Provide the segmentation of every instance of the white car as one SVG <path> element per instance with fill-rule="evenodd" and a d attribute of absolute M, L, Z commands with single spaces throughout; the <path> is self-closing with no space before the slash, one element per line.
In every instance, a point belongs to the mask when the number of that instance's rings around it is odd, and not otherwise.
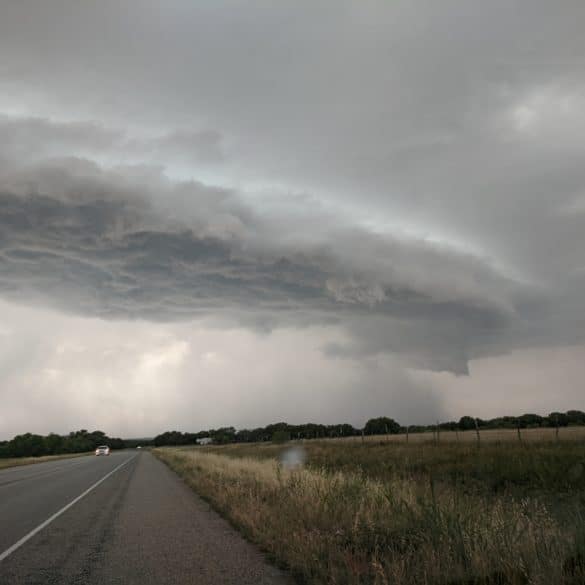
<path fill-rule="evenodd" d="M 95 455 L 98 456 L 102 455 L 106 455 L 106 456 L 110 454 L 110 448 L 107 446 L 98 446 L 95 451 Z"/>

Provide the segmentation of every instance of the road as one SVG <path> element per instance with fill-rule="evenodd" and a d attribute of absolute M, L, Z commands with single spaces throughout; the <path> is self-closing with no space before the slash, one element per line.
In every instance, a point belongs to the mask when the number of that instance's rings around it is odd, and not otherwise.
<path fill-rule="evenodd" d="M 84 457 L 0 470 L 0 585 L 103 584 L 177 585 L 196 584 L 290 584 L 289 579 L 277 569 L 267 564 L 262 555 L 188 488 L 175 474 L 148 452 L 114 452 L 110 457 Z"/>

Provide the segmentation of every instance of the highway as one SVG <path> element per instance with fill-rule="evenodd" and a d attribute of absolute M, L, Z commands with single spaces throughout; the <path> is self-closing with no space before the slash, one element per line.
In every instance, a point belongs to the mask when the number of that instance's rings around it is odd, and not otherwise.
<path fill-rule="evenodd" d="M 190 490 L 175 474 L 148 452 L 123 451 L 104 457 L 87 456 L 0 470 L 0 585 L 102 584 L 178 584 L 282 584 L 291 582 L 284 574 L 267 563 L 255 547 L 247 542 L 224 520 Z"/>

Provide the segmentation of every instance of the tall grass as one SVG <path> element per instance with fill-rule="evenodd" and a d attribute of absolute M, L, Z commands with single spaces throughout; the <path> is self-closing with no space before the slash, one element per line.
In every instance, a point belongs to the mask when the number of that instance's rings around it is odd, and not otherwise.
<path fill-rule="evenodd" d="M 387 442 L 383 440 L 347 443 L 335 440 L 314 440 L 298 443 L 306 452 L 309 466 L 315 469 L 361 473 L 371 478 L 385 482 L 397 479 L 414 479 L 425 482 L 431 477 L 438 483 L 447 483 L 461 489 L 489 494 L 493 492 L 510 492 L 522 496 L 545 492 L 555 497 L 561 494 L 585 492 L 585 448 L 582 442 L 487 443 L 478 447 L 472 443 L 434 443 L 412 444 Z M 206 447 L 204 451 L 234 457 L 251 457 L 257 459 L 278 459 L 287 446 L 270 443 L 260 443 Z"/>
<path fill-rule="evenodd" d="M 506 584 L 585 584 L 585 530 L 583 522 L 583 495 L 574 490 L 563 508 L 563 513 L 539 496 L 520 497 L 511 493 L 463 488 L 458 482 L 438 480 L 429 471 L 393 473 L 381 479 L 347 466 L 341 471 L 314 466 L 295 470 L 283 469 L 275 459 L 225 456 L 219 453 L 200 450 L 161 449 L 154 452 L 186 479 L 189 484 L 280 563 L 287 566 L 300 583 L 452 584 Z"/>

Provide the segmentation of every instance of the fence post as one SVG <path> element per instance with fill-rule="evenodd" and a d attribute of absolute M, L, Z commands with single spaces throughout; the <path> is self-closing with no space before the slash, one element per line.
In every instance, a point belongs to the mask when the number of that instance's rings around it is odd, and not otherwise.
<path fill-rule="evenodd" d="M 479 448 L 480 445 L 480 435 L 479 426 L 477 420 L 477 418 L 474 418 L 475 427 L 477 439 L 477 444 Z"/>

